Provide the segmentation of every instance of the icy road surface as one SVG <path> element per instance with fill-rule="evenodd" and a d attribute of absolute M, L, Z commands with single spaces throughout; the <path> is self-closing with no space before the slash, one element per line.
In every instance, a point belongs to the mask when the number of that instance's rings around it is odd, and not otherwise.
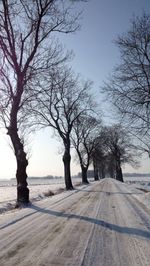
<path fill-rule="evenodd" d="M 111 179 L 106 179 L 99 182 L 96 182 L 88 186 L 83 186 L 73 191 L 68 192 L 64 192 L 51 198 L 37 202 L 29 208 L 5 213 L 0 215 L 0 266 L 53 266 L 57 265 L 84 266 L 150 266 L 150 210 L 141 203 L 138 199 L 139 190 L 133 190 L 128 186 Z"/>

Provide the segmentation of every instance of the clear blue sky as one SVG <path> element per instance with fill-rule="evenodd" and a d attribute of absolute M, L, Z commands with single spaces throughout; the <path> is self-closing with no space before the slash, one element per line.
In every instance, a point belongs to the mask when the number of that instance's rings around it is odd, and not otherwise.
<path fill-rule="evenodd" d="M 73 49 L 75 56 L 71 63 L 75 71 L 82 74 L 85 79 L 90 79 L 94 81 L 94 91 L 97 95 L 97 100 L 101 106 L 101 101 L 99 92 L 99 88 L 113 68 L 119 61 L 119 53 L 117 48 L 113 42 L 117 37 L 120 34 L 128 30 L 130 21 L 133 15 L 138 15 L 142 14 L 142 11 L 150 12 L 150 0 L 90 0 L 85 3 L 78 2 L 78 6 L 84 10 L 81 22 L 81 30 L 71 35 L 61 35 L 60 39 L 67 49 Z M 32 137 L 32 142 L 30 143 L 31 151 L 31 157 L 29 161 L 29 166 L 27 170 L 29 176 L 41 176 L 50 174 L 63 175 L 63 166 L 60 153 L 61 151 L 61 145 L 52 135 L 49 130 L 43 132 L 39 132 Z M 13 153 L 8 145 L 8 137 L 4 135 L 0 134 L 0 148 L 1 146 L 0 159 L 1 164 L 0 171 L 0 178 L 10 178 L 15 177 L 16 165 Z M 145 172 L 150 172 L 149 161 L 145 159 L 143 162 L 143 167 L 138 171 Z M 72 173 L 75 174 L 81 169 L 73 161 L 72 166 Z M 126 171 L 134 170 L 127 167 Z"/>

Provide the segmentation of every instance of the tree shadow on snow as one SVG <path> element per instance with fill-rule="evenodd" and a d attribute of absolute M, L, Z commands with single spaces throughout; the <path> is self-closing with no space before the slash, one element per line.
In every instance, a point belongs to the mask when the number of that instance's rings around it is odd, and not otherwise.
<path fill-rule="evenodd" d="M 89 223 L 90 223 L 107 228 L 108 229 L 111 231 L 115 231 L 122 234 L 127 234 L 132 235 L 139 236 L 147 238 L 150 238 L 150 231 L 146 231 L 141 229 L 136 228 L 128 227 L 121 226 L 109 223 L 102 220 L 100 220 L 93 218 L 85 216 L 74 214 L 70 214 L 63 212 L 56 211 L 47 209 L 44 209 L 34 205 L 32 205 L 31 208 L 39 212 L 45 213 L 50 215 L 53 216 L 70 219 L 77 219 L 81 221 L 85 221 Z"/>

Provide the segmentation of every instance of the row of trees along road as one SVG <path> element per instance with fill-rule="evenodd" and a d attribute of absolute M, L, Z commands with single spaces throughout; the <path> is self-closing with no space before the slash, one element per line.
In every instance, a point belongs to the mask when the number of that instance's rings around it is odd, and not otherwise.
<path fill-rule="evenodd" d="M 0 115 L 1 121 L 5 127 L 11 140 L 16 158 L 17 166 L 16 176 L 17 182 L 17 206 L 28 203 L 29 201 L 29 190 L 27 186 L 27 175 L 26 170 L 28 163 L 27 154 L 25 150 L 24 137 L 23 133 L 28 134 L 34 130 L 44 127 L 52 127 L 61 140 L 64 148 L 63 160 L 64 164 L 64 173 L 66 189 L 73 189 L 71 177 L 70 165 L 71 157 L 70 153 L 71 145 L 75 148 L 81 168 L 82 174 L 82 183 L 88 183 L 87 176 L 87 171 L 90 164 L 93 161 L 95 172 L 95 179 L 98 179 L 98 172 L 101 172 L 103 177 L 109 172 L 119 180 L 123 181 L 121 166 L 129 157 L 129 151 L 133 148 L 126 139 L 127 135 L 117 127 L 107 128 L 102 127 L 102 121 L 96 117 L 95 104 L 90 93 L 90 89 L 93 84 L 89 81 L 82 81 L 80 77 L 73 72 L 67 65 L 68 54 L 65 54 L 62 48 L 55 39 L 54 33 L 65 33 L 74 32 L 78 27 L 78 18 L 79 14 L 73 14 L 72 4 L 79 1 L 47 0 L 36 0 L 32 1 L 24 0 L 2 0 L 0 3 L 0 59 L 1 64 L 0 73 L 1 77 L 0 84 Z"/>
<path fill-rule="evenodd" d="M 150 156 L 150 146 L 149 142 L 150 136 L 150 15 L 144 13 L 139 17 L 134 17 L 131 22 L 130 29 L 124 34 L 118 37 L 116 44 L 119 48 L 120 53 L 121 57 L 120 63 L 114 70 L 111 77 L 105 84 L 103 90 L 107 95 L 108 98 L 111 99 L 119 114 L 123 123 L 129 128 L 131 133 L 136 139 L 137 146 L 141 151 L 146 152 Z"/>
<path fill-rule="evenodd" d="M 35 95 L 34 102 L 33 99 L 29 107 L 29 112 L 32 118 L 32 125 L 37 125 L 43 127 L 49 127 L 53 128 L 62 141 L 64 148 L 63 160 L 64 166 L 64 170 L 65 184 L 67 189 L 72 189 L 73 187 L 71 179 L 70 163 L 71 159 L 70 151 L 71 145 L 71 135 L 76 126 L 79 121 L 81 122 L 81 117 L 86 116 L 92 111 L 93 106 L 92 102 L 92 98 L 89 92 L 91 86 L 91 82 L 87 81 L 83 82 L 80 81 L 79 77 L 74 74 L 71 70 L 64 66 L 62 67 L 56 67 L 48 73 L 46 77 L 44 76 L 42 83 L 39 89 L 39 93 Z M 78 140 L 81 140 L 78 135 Z"/>
<path fill-rule="evenodd" d="M 98 136 L 101 129 L 101 126 L 102 122 L 94 117 L 89 115 L 85 112 L 83 116 L 82 114 L 75 122 L 72 133 L 72 144 L 76 151 L 78 156 L 82 174 L 82 183 L 88 183 L 87 174 L 88 169 L 91 162 L 93 158 L 93 153 L 96 148 L 97 142 L 97 136 Z"/>
<path fill-rule="evenodd" d="M 122 166 L 126 163 L 128 163 L 135 167 L 139 165 L 137 159 L 139 155 L 137 151 L 137 148 L 133 145 L 131 136 L 128 133 L 120 124 L 116 124 L 108 127 L 102 127 L 100 132 L 99 133 L 99 134 L 95 140 L 95 147 L 93 150 L 92 155 L 93 163 L 94 167 L 95 179 L 101 178 L 105 178 L 107 176 L 114 178 L 122 182 L 123 182 Z"/>
<path fill-rule="evenodd" d="M 27 177 L 26 168 L 28 164 L 27 156 L 24 147 L 24 142 L 21 136 L 21 132 L 29 118 L 26 113 L 26 105 L 32 101 L 32 97 L 37 93 L 36 88 L 37 82 L 40 78 L 41 73 L 49 72 L 52 67 L 60 64 L 65 58 L 62 53 L 62 50 L 55 40 L 54 37 L 54 33 L 68 33 L 73 32 L 79 27 L 78 23 L 79 13 L 77 14 L 73 13 L 72 5 L 79 1 L 47 0 L 17 0 L 2 0 L 0 3 L 0 65 L 1 63 L 0 72 L 1 77 L 0 84 L 0 112 L 1 120 L 7 131 L 7 133 L 10 137 L 16 158 L 17 164 L 17 170 L 16 174 L 17 182 L 17 199 L 18 205 L 29 202 L 29 190 L 27 187 Z"/>

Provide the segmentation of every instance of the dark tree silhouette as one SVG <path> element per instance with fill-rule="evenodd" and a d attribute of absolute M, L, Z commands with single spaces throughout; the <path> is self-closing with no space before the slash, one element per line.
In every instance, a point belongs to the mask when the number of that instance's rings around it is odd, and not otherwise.
<path fill-rule="evenodd" d="M 88 169 L 90 164 L 92 160 L 92 153 L 95 147 L 96 143 L 96 136 L 100 125 L 100 121 L 91 116 L 85 115 L 84 116 L 80 116 L 76 121 L 73 128 L 72 141 L 74 147 L 77 153 L 79 160 L 81 168 L 82 176 L 82 183 L 88 183 L 87 174 Z"/>
<path fill-rule="evenodd" d="M 124 163 L 128 163 L 134 165 L 138 164 L 137 163 L 137 158 L 138 154 L 136 150 L 136 147 L 133 145 L 132 140 L 130 136 L 126 130 L 119 124 L 117 124 L 110 127 L 104 127 L 103 130 L 104 143 L 105 147 L 107 150 L 107 164 L 110 160 L 111 164 L 111 165 L 108 166 L 108 170 L 110 166 L 110 170 L 111 168 L 113 172 L 115 172 L 116 179 L 122 182 L 123 182 L 122 166 Z"/>
<path fill-rule="evenodd" d="M 93 167 L 94 171 L 94 177 L 95 181 L 105 178 L 106 170 L 106 160 L 107 156 L 104 143 L 103 142 L 104 139 L 103 138 L 101 133 L 99 133 L 95 140 L 95 146 L 92 152 Z"/>
<path fill-rule="evenodd" d="M 108 97 L 118 109 L 123 121 L 126 122 L 129 128 L 136 130 L 136 134 L 145 134 L 146 132 L 150 132 L 150 15 L 144 14 L 140 17 L 134 17 L 132 20 L 129 31 L 125 34 L 119 37 L 116 41 L 116 43 L 119 48 L 121 56 L 121 61 L 119 65 L 115 68 L 111 79 L 104 85 L 103 91 L 107 93 L 110 97 Z"/>
<path fill-rule="evenodd" d="M 27 186 L 27 175 L 26 170 L 28 163 L 23 141 L 20 136 L 21 127 L 23 128 L 28 119 L 25 111 L 26 109 L 26 103 L 32 99 L 32 94 L 36 92 L 36 86 L 33 91 L 34 81 L 39 79 L 40 74 L 50 68 L 60 60 L 59 55 L 59 47 L 54 42 L 54 33 L 60 32 L 67 33 L 75 31 L 78 27 L 78 14 L 74 15 L 70 5 L 71 5 L 71 1 L 67 1 L 45 0 L 24 0 L 26 1 L 20 0 L 2 0 L 0 3 L 0 60 L 1 64 L 0 73 L 1 77 L 0 84 L 0 95 L 1 99 L 0 104 L 0 111 L 1 121 L 3 121 L 11 140 L 16 158 L 17 164 L 17 170 L 16 174 L 17 182 L 17 204 L 20 205 L 29 202 L 29 190 Z"/>

